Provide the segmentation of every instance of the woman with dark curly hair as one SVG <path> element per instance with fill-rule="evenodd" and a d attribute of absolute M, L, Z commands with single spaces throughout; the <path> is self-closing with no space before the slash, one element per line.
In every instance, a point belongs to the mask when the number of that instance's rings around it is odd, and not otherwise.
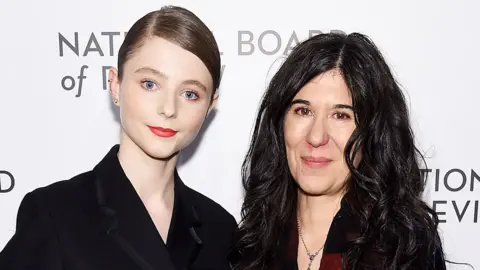
<path fill-rule="evenodd" d="M 436 213 L 421 199 L 427 176 L 420 171 L 424 160 L 415 145 L 405 98 L 382 55 L 374 43 L 366 36 L 356 33 L 348 35 L 330 33 L 315 36 L 296 46 L 273 78 L 262 101 L 249 150 L 243 165 L 242 175 L 244 187 L 246 191 L 234 260 L 234 269 L 437 269 L 446 269 L 440 238 L 437 232 L 438 220 Z"/>

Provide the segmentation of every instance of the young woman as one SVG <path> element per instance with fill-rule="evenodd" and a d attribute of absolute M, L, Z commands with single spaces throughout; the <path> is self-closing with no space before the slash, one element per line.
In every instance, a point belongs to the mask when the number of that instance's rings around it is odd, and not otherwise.
<path fill-rule="evenodd" d="M 300 44 L 293 50 L 271 81 L 261 105 L 250 148 L 243 166 L 243 180 L 246 193 L 243 205 L 237 252 L 233 253 L 236 269 L 310 269 L 376 269 L 380 270 L 395 269 L 445 269 L 442 247 L 437 231 L 438 221 L 436 213 L 421 200 L 426 178 L 420 171 L 423 159 L 416 147 L 405 99 L 388 66 L 374 43 L 366 36 L 356 33 L 346 35 L 329 33 L 315 36 Z"/>
<path fill-rule="evenodd" d="M 112 68 L 108 76 L 113 103 L 120 109 L 121 123 L 121 140 L 92 170 L 66 180 L 35 190 L 24 197 L 19 210 L 16 233 L 0 254 L 0 269 L 98 270 L 102 269 L 228 269 L 227 257 L 236 223 L 232 215 L 215 202 L 186 186 L 175 171 L 179 152 L 195 138 L 205 119 L 216 103 L 221 71 L 220 53 L 212 33 L 198 17 L 188 10 L 178 7 L 165 7 L 146 15 L 135 23 L 128 33 L 119 51 L 118 60 L 118 69 Z"/>

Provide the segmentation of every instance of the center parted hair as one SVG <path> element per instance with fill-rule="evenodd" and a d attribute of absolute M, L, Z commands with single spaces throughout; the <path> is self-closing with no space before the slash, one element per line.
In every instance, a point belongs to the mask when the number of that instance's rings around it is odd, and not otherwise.
<path fill-rule="evenodd" d="M 242 177 L 245 194 L 236 250 L 232 258 L 236 262 L 235 269 L 268 269 L 277 258 L 280 242 L 291 225 L 292 218 L 296 215 L 297 197 L 297 187 L 291 175 L 287 162 L 283 127 L 286 113 L 292 100 L 304 85 L 317 76 L 331 70 L 338 69 L 350 90 L 355 116 L 356 128 L 346 146 L 344 157 L 351 173 L 347 183 L 347 189 L 344 199 L 346 206 L 351 208 L 360 222 L 359 235 L 351 241 L 351 247 L 345 259 L 348 269 L 361 269 L 364 264 L 380 264 L 382 269 L 427 269 L 431 263 L 429 259 L 440 244 L 437 232 L 438 220 L 436 213 L 421 200 L 427 176 L 420 171 L 421 165 L 425 163 L 422 155 L 416 148 L 405 98 L 392 73 L 379 50 L 369 38 L 359 33 L 349 34 L 329 33 L 315 36 L 296 46 L 272 79 L 262 100 L 254 129 L 250 146 L 242 167 Z M 353 166 L 354 156 L 361 152 L 362 159 L 358 167 Z"/>
<path fill-rule="evenodd" d="M 145 41 L 152 37 L 158 37 L 163 38 L 181 47 L 197 56 L 205 65 L 209 71 L 212 77 L 214 87 L 212 95 L 218 88 L 220 84 L 221 72 L 221 61 L 219 48 L 212 32 L 197 16 L 190 11 L 184 8 L 175 6 L 166 6 L 158 10 L 148 13 L 137 21 L 128 32 L 119 50 L 118 59 L 118 76 L 121 81 L 123 73 L 123 67 L 125 63 Z"/>

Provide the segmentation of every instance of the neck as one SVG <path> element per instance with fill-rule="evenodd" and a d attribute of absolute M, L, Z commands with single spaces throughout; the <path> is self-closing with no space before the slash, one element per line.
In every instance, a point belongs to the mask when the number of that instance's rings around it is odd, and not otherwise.
<path fill-rule="evenodd" d="M 309 235 L 312 237 L 317 237 L 326 238 L 327 235 L 334 217 L 339 210 L 343 194 L 330 195 L 312 196 L 299 191 L 298 195 L 297 216 L 301 226 L 302 233 L 305 235 Z"/>
<path fill-rule="evenodd" d="M 149 201 L 154 197 L 159 198 L 165 202 L 173 200 L 174 188 L 174 173 L 178 156 L 177 154 L 168 159 L 162 160 L 156 159 L 149 156 L 139 147 L 122 131 L 122 133 L 118 155 L 119 161 L 127 177 L 130 181 L 141 199 L 145 202 Z"/>

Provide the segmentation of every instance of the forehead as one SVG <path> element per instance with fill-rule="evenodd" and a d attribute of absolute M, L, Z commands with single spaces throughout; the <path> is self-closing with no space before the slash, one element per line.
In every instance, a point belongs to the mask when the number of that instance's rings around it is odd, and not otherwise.
<path fill-rule="evenodd" d="M 159 37 L 150 37 L 145 40 L 139 48 L 135 49 L 130 59 L 125 63 L 124 67 L 125 73 L 130 73 L 144 67 L 148 67 L 159 71 L 163 73 L 173 80 L 198 80 L 210 88 L 213 88 L 213 84 L 211 75 L 204 63 L 194 54 L 167 40 Z"/>
<path fill-rule="evenodd" d="M 340 103 L 351 103 L 351 94 L 349 89 L 342 75 L 339 71 L 335 70 L 330 71 L 326 72 L 319 75 L 314 78 L 302 87 L 298 93 L 297 92 L 296 98 L 302 98 L 307 100 L 313 103 L 327 103 L 331 102 Z"/>

